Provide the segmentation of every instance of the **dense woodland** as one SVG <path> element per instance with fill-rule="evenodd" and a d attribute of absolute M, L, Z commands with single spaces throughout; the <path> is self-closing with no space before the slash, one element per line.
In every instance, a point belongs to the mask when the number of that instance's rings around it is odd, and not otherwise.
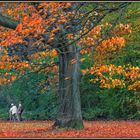
<path fill-rule="evenodd" d="M 2 14 L 0 14 L 0 119 L 8 119 L 8 115 L 9 105 L 14 102 L 16 105 L 20 100 L 24 107 L 23 118 L 26 120 L 56 120 L 55 125 L 73 127 L 82 128 L 82 120 L 132 120 L 140 119 L 140 44 L 140 3 L 134 2 L 129 3 L 123 2 L 103 2 L 82 2 L 76 3 L 58 2 L 34 3 L 30 2 L 8 3 L 0 3 L 0 10 Z"/>

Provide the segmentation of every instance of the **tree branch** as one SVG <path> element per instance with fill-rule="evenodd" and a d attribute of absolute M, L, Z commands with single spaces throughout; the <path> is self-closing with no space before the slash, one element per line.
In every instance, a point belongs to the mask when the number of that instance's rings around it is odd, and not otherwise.
<path fill-rule="evenodd" d="M 79 49 L 78 51 L 80 51 L 87 48 L 96 47 L 101 44 L 103 40 L 107 39 L 108 35 L 110 34 L 113 29 L 117 24 L 123 15 L 127 7 L 128 6 L 125 7 L 121 10 L 119 15 L 112 25 L 110 29 L 108 30 L 104 36 L 97 44 L 89 46 L 85 46 L 85 47 Z"/>
<path fill-rule="evenodd" d="M 16 28 L 19 23 L 19 21 L 14 20 L 8 17 L 4 16 L 0 14 L 0 26 L 1 26 L 12 29 L 16 29 Z"/>

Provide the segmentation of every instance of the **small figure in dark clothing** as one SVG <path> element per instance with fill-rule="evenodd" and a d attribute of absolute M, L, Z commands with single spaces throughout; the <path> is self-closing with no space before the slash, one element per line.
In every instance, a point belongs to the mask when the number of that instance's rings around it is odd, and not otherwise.
<path fill-rule="evenodd" d="M 9 118 L 8 118 L 11 122 L 12 120 L 12 113 L 10 109 L 12 105 L 11 103 L 9 106 L 9 114 L 8 112 Z"/>
<path fill-rule="evenodd" d="M 21 101 L 18 106 L 18 112 L 19 120 L 22 121 L 22 119 L 23 107 L 21 103 Z"/>

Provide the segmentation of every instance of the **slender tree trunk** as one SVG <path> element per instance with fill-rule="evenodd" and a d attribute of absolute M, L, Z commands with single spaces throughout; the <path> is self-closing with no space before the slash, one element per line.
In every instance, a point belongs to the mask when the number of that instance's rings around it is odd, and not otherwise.
<path fill-rule="evenodd" d="M 79 129 L 83 128 L 83 124 L 81 112 L 80 94 L 79 91 L 79 78 L 80 74 L 79 61 L 79 54 L 80 53 L 76 52 L 77 47 L 73 46 L 70 46 L 68 50 L 69 51 L 68 53 L 60 54 L 59 55 L 59 63 L 60 61 L 59 70 L 59 100 L 60 106 L 58 115 L 55 123 L 54 126 L 62 127 L 67 128 L 72 128 Z"/>

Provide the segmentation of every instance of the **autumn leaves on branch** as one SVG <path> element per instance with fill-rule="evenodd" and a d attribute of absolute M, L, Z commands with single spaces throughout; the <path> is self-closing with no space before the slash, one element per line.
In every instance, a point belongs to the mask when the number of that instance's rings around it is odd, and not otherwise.
<path fill-rule="evenodd" d="M 126 77 L 132 82 L 127 88 L 137 90 L 137 86 L 140 82 L 136 80 L 139 78 L 139 68 L 129 67 L 129 75 L 125 67 L 121 67 L 103 65 L 105 60 L 109 58 L 110 53 L 115 53 L 120 51 L 125 45 L 125 38 L 121 36 L 124 34 L 131 33 L 132 30 L 130 25 L 125 25 L 121 24 L 115 28 L 115 27 L 119 20 L 120 16 L 125 12 L 120 10 L 122 7 L 123 11 L 127 5 L 127 3 L 120 3 L 115 7 L 104 4 L 95 3 L 95 6 L 90 11 L 86 12 L 82 9 L 87 3 L 69 3 L 61 2 L 57 3 L 53 2 L 49 2 L 47 3 L 43 2 L 41 3 L 13 3 L 13 8 L 9 3 L 9 7 L 3 6 L 3 9 L 6 8 L 8 9 L 3 10 L 4 15 L 0 14 L 0 24 L 2 27 L 0 27 L 1 34 L 0 45 L 6 48 L 13 44 L 25 44 L 32 48 L 36 47 L 39 51 L 27 56 L 29 60 L 33 61 L 37 58 L 41 60 L 42 58 L 51 57 L 53 58 L 57 56 L 62 52 L 65 53 L 69 53 L 65 51 L 61 51 L 71 45 L 75 44 L 79 47 L 78 51 L 82 54 L 90 53 L 93 47 L 95 52 L 94 59 L 95 63 L 103 64 L 99 67 L 94 66 L 89 70 L 81 70 L 84 74 L 88 73 L 97 75 L 102 87 L 109 88 L 114 88 L 117 86 L 121 87 L 126 85 L 125 79 L 118 80 L 111 77 L 113 73 L 112 68 L 118 72 L 118 68 L 126 73 L 121 73 Z M 1 55 L 0 70 L 5 69 L 9 71 L 12 69 L 23 72 L 26 69 L 39 70 L 42 62 L 38 62 L 38 67 L 32 63 L 30 63 L 27 61 L 21 61 L 19 56 L 15 55 L 10 58 L 8 54 L 7 49 L 1 51 L 4 53 Z M 114 12 L 120 12 L 118 18 L 112 23 L 105 23 L 101 24 L 105 16 Z M 58 66 L 56 65 L 54 67 L 43 69 L 46 73 L 50 71 L 54 68 L 54 72 L 57 73 L 58 71 Z M 106 77 L 101 74 L 105 71 L 110 74 L 110 77 Z M 135 73 L 137 78 L 133 81 L 130 75 L 134 75 L 132 74 Z M 12 75 L 11 80 L 12 81 L 16 80 L 16 75 Z M 49 64 L 54 64 L 51 58 Z M 109 29 L 103 34 L 105 28 Z M 36 41 L 28 41 L 33 38 Z M 84 57 L 80 62 L 84 62 Z M 4 26 L 11 29 L 3 28 Z M 138 70 L 135 71 L 134 72 L 133 68 Z M 6 80 L 0 84 L 5 83 Z M 90 81 L 95 81 L 94 79 Z M 111 33 L 111 36 L 108 35 Z M 107 71 L 111 69 L 111 71 Z M 10 79 L 9 77 L 7 81 Z"/>

